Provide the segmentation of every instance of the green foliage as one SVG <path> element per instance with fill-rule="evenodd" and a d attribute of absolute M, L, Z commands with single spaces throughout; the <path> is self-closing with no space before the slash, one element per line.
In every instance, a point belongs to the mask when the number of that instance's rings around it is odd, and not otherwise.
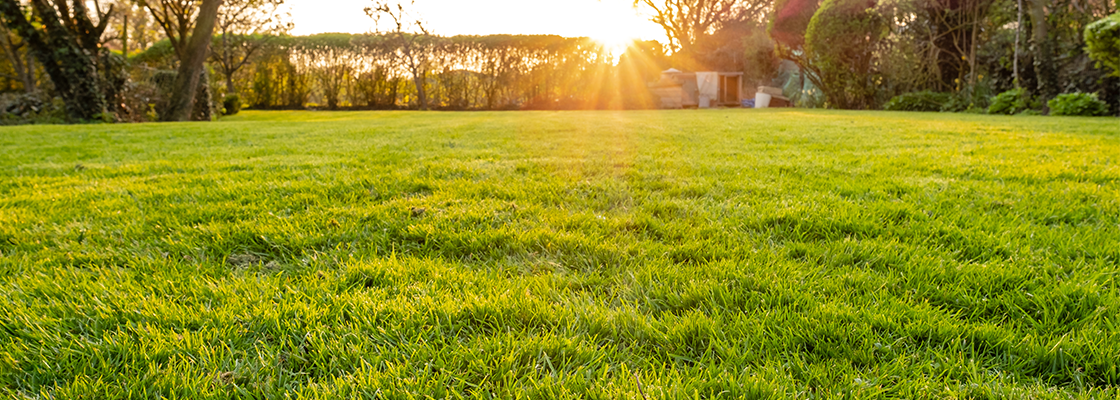
<path fill-rule="evenodd" d="M 356 36 L 348 33 L 321 33 L 297 38 L 300 46 L 306 48 L 317 48 L 346 49 L 351 47 L 352 38 Z"/>
<path fill-rule="evenodd" d="M 942 103 L 940 111 L 947 112 L 966 112 L 975 107 L 967 96 L 957 95 L 951 95 L 946 102 Z M 981 113 L 982 113 L 986 110 L 980 109 Z"/>
<path fill-rule="evenodd" d="M 922 91 L 903 94 L 892 98 L 883 108 L 888 111 L 910 111 L 933 112 L 942 111 L 945 106 L 951 102 L 953 95 L 946 93 L 941 93 L 929 91 Z"/>
<path fill-rule="evenodd" d="M 164 39 L 155 43 L 143 51 L 135 54 L 129 57 L 129 62 L 135 65 L 142 64 L 150 68 L 163 69 L 174 69 L 176 65 L 177 61 L 174 48 L 169 40 Z"/>
<path fill-rule="evenodd" d="M 977 83 L 951 95 L 949 101 L 943 104 L 941 112 L 956 112 L 980 114 L 985 114 L 993 96 L 989 80 L 981 79 Z M 1039 106 L 1034 108 L 1041 108 Z"/>
<path fill-rule="evenodd" d="M 802 69 L 787 69 L 787 78 L 785 82 L 781 87 L 783 88 L 783 93 L 788 93 L 791 101 L 799 108 L 821 108 L 825 102 L 824 96 L 818 87 L 813 84 L 812 80 L 806 78 L 806 72 Z"/>
<path fill-rule="evenodd" d="M 1109 112 L 1109 108 L 1107 104 L 1099 100 L 1096 94 L 1076 93 L 1062 94 L 1049 101 L 1050 115 L 1059 116 L 1107 116 Z"/>
<path fill-rule="evenodd" d="M 1015 89 L 998 94 L 993 97 L 987 111 L 988 114 L 1008 115 L 1013 115 L 1021 113 L 1028 110 L 1036 110 L 1042 107 L 1037 100 L 1031 98 L 1025 90 L 1021 89 Z"/>
<path fill-rule="evenodd" d="M 888 33 L 888 21 L 875 9 L 875 0 L 825 0 L 810 22 L 805 35 L 807 57 L 818 72 L 822 89 L 831 107 L 847 109 L 870 109 L 878 105 L 875 99 L 883 79 L 875 68 L 875 52 Z"/>
<path fill-rule="evenodd" d="M 1090 24 L 1085 28 L 1084 35 L 1086 46 L 1086 51 L 1091 58 L 1097 61 L 1098 66 L 1103 65 L 1109 67 L 1112 71 L 1112 76 L 1120 77 L 1120 12 Z"/>
<path fill-rule="evenodd" d="M 617 96 L 606 90 L 615 81 L 604 77 L 614 75 L 617 70 L 601 45 L 588 38 L 568 38 L 552 35 L 495 35 L 489 36 L 422 37 L 413 48 L 426 72 L 420 81 L 427 90 L 428 106 L 434 109 L 463 110 L 535 108 L 595 108 L 603 105 L 605 97 Z M 247 68 L 239 92 L 251 107 L 261 109 L 299 109 L 313 102 L 331 108 L 390 109 L 418 107 L 418 90 L 410 72 L 400 66 L 403 41 L 377 35 L 323 34 L 305 37 L 280 37 L 269 41 L 257 52 L 253 65 Z M 647 90 L 642 81 L 641 90 Z"/>
<path fill-rule="evenodd" d="M 157 70 L 153 71 L 149 79 L 153 84 L 157 86 L 160 91 L 164 93 L 170 93 L 177 77 L 177 71 L 172 69 L 173 70 Z"/>
<path fill-rule="evenodd" d="M 2 30 L 4 51 L 10 60 L 20 62 L 16 57 L 20 47 L 26 47 L 28 52 L 48 76 L 54 89 L 53 94 L 64 101 L 69 121 L 77 122 L 100 119 L 107 110 L 107 100 L 114 102 L 118 82 L 112 79 L 114 66 L 108 50 L 100 46 L 99 37 L 101 30 L 95 30 L 87 8 L 75 5 L 71 14 L 65 3 L 58 5 L 58 9 L 64 11 L 61 19 L 49 3 L 43 2 L 34 3 L 35 12 L 27 13 L 17 0 L 0 1 L 0 25 L 5 26 Z M 9 33 L 17 34 L 23 41 L 17 46 Z M 33 64 L 28 62 L 29 74 L 35 75 Z"/>
<path fill-rule="evenodd" d="M 223 114 L 228 116 L 235 115 L 239 113 L 242 107 L 242 101 L 241 97 L 237 94 L 227 94 L 223 99 L 222 106 L 223 104 Z"/>
<path fill-rule="evenodd" d="M 761 84 L 772 85 L 772 80 L 778 76 L 780 61 L 775 52 L 775 43 L 768 35 L 758 30 L 752 30 L 749 35 L 743 37 L 744 57 L 743 67 L 745 87 L 750 88 Z"/>
<path fill-rule="evenodd" d="M 145 119 L 146 117 L 146 122 L 155 122 L 159 121 L 159 116 L 158 112 L 156 108 L 156 104 L 152 103 L 148 104 L 146 112 L 144 114 Z"/>
<path fill-rule="evenodd" d="M 341 398 L 675 399 L 1102 399 L 1117 398 L 1120 300 L 1120 185 L 1113 160 L 1120 151 L 1120 125 L 1111 120 L 1016 119 L 954 114 L 892 114 L 809 110 L 714 110 L 710 112 L 426 113 L 392 112 L 247 112 L 207 124 L 0 127 L 0 365 L 0 398 L 336 399 Z"/>
<path fill-rule="evenodd" d="M 984 107 L 987 103 L 986 99 L 977 98 L 983 94 L 971 95 L 967 93 L 943 93 L 928 91 L 921 91 L 904 94 L 892 98 L 883 108 L 889 111 L 908 111 L 970 113 L 982 114 L 986 112 Z"/>

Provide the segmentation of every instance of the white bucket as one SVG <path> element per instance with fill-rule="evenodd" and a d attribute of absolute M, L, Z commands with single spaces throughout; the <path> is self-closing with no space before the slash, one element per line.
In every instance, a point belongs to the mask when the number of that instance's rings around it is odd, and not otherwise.
<path fill-rule="evenodd" d="M 770 103 L 772 99 L 772 95 L 760 92 L 757 92 L 755 96 L 755 108 L 769 108 Z"/>

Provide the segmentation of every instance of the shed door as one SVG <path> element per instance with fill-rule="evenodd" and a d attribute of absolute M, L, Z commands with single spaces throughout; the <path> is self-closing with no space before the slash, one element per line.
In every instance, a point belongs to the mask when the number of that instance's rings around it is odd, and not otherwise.
<path fill-rule="evenodd" d="M 740 93 L 740 76 L 723 76 L 721 80 L 720 97 L 720 102 L 724 104 L 739 104 L 741 100 Z"/>

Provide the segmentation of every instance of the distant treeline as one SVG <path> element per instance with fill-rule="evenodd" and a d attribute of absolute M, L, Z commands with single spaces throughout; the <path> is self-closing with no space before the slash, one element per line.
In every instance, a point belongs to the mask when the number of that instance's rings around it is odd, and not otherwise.
<path fill-rule="evenodd" d="M 594 40 L 546 35 L 439 36 L 427 35 L 392 36 L 330 33 L 302 37 L 284 36 L 241 37 L 237 40 L 257 42 L 258 46 L 242 67 L 227 76 L 215 67 L 211 81 L 216 92 L 238 93 L 246 106 L 258 109 L 404 109 L 475 110 L 643 108 L 652 106 L 645 84 L 664 67 L 664 53 L 656 42 L 639 43 L 618 58 Z M 162 42 L 132 58 L 133 65 L 147 65 L 154 70 L 170 68 L 175 62 L 173 53 Z"/>

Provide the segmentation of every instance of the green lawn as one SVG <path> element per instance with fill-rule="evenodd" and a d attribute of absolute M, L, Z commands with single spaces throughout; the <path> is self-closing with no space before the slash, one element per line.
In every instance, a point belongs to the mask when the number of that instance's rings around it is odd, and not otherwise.
<path fill-rule="evenodd" d="M 1120 124 L 1116 118 L 1095 119 L 777 110 L 441 113 L 393 112 L 250 112 L 215 123 L 3 127 L 0 136 L 0 396 L 14 398 L 425 398 L 932 398 L 1108 398 L 1120 395 Z"/>

